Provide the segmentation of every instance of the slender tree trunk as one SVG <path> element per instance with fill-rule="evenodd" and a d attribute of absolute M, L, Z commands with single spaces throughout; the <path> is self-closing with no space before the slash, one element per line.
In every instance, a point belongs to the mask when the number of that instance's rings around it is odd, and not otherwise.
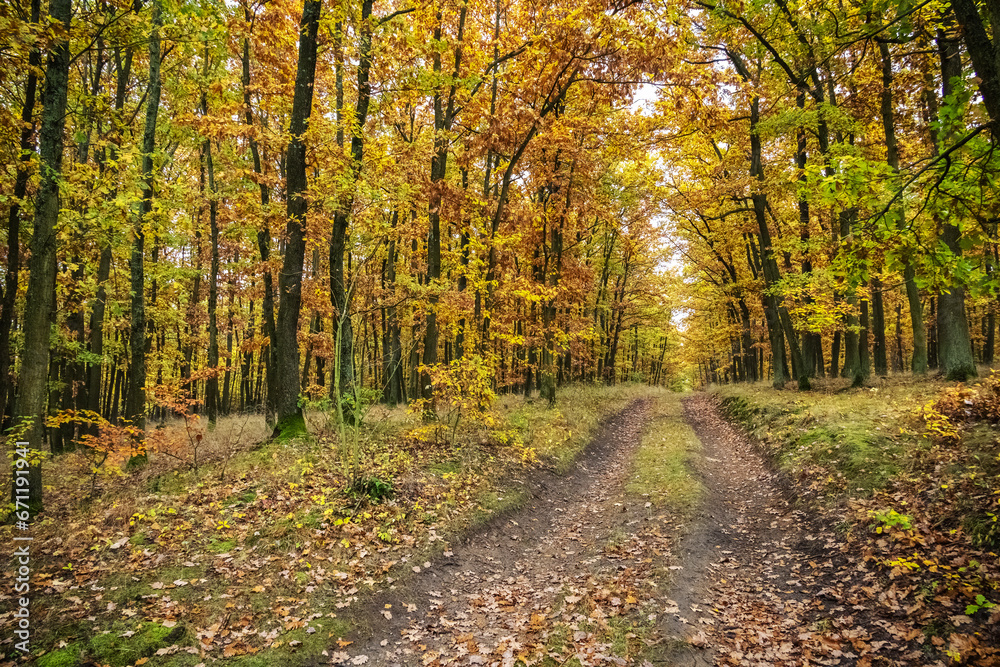
<path fill-rule="evenodd" d="M 306 147 L 303 136 L 311 116 L 317 52 L 317 36 L 322 0 L 304 0 L 300 28 L 296 80 L 289 128 L 291 136 L 287 151 L 286 165 L 287 193 L 286 212 L 287 216 L 285 253 L 278 286 L 280 299 L 276 324 L 275 385 L 275 405 L 277 416 L 274 436 L 305 431 L 305 425 L 298 399 L 299 373 L 298 329 L 301 304 L 302 276 L 306 245 L 305 240 L 306 218 L 308 203 L 305 197 L 307 186 L 306 163 Z"/>
<path fill-rule="evenodd" d="M 984 345 L 982 358 L 984 364 L 992 365 L 994 359 L 996 324 L 996 319 L 995 304 L 990 304 L 988 313 L 985 318 L 985 326 L 986 330 L 984 340 Z"/>
<path fill-rule="evenodd" d="M 888 355 L 886 335 L 883 297 L 882 293 L 883 285 L 880 279 L 873 276 L 870 284 L 871 292 L 872 316 L 871 329 L 873 336 L 873 345 L 874 373 L 879 376 L 886 376 L 888 372 Z"/>
<path fill-rule="evenodd" d="M 92 356 L 87 368 L 88 400 L 87 409 L 97 414 L 101 414 L 102 374 L 104 363 L 104 325 L 107 297 L 107 282 L 110 276 L 113 257 L 111 238 L 103 237 L 101 241 L 101 247 L 97 278 L 98 289 L 90 304 L 89 338 L 88 347 Z M 120 144 L 122 133 L 122 117 L 129 79 L 131 75 L 134 49 L 130 46 L 125 49 L 124 58 L 119 47 L 114 50 L 116 77 L 114 108 L 110 122 L 112 135 Z M 109 168 L 117 171 L 117 167 L 109 167 L 107 158 L 109 154 L 113 162 L 117 162 L 118 151 L 116 147 L 116 142 L 112 140 L 106 148 L 101 148 L 96 155 L 99 171 L 103 176 Z M 98 425 L 94 424 L 83 429 L 93 435 L 98 435 Z M 117 197 L 117 187 L 113 187 L 107 196 L 110 201 Z"/>
<path fill-rule="evenodd" d="M 91 301 L 89 332 L 90 332 L 89 349 L 90 353 L 101 360 L 90 363 L 88 369 L 88 401 L 87 409 L 95 413 L 101 413 L 101 393 L 104 346 L 104 320 L 106 308 L 107 294 L 106 284 L 110 275 L 112 259 L 112 249 L 110 243 L 105 243 L 101 248 L 97 278 L 98 288 L 95 298 Z M 89 428 L 87 432 L 96 433 L 96 428 Z"/>
<path fill-rule="evenodd" d="M 975 0 L 951 0 L 950 4 L 962 29 L 962 35 L 978 79 L 978 87 L 988 114 L 994 123 L 1000 123 L 1000 54 L 994 41 L 990 39 Z M 983 3 L 990 14 L 995 41 L 998 34 L 997 22 L 1000 18 L 1000 12 L 994 2 Z M 994 138 L 999 134 L 995 128 L 993 132 Z"/>
<path fill-rule="evenodd" d="M 901 320 L 902 309 L 902 305 L 897 305 L 896 310 L 895 346 L 893 357 L 893 371 L 898 373 L 902 372 L 904 364 L 903 357 L 902 318 Z"/>
<path fill-rule="evenodd" d="M 988 313 L 986 319 L 986 331 L 983 356 L 983 364 L 992 365 L 994 360 L 996 328 L 996 317 L 997 303 L 995 302 L 987 302 Z M 987 265 L 987 275 L 991 277 L 995 274 L 998 257 L 998 252 L 996 244 L 986 251 L 989 258 Z M 990 251 L 992 249 L 992 256 L 990 257 Z"/>
<path fill-rule="evenodd" d="M 858 376 L 862 381 L 870 378 L 871 372 L 870 331 L 869 301 L 862 299 L 860 305 L 858 344 L 859 352 L 859 371 Z M 856 377 L 855 382 L 860 384 Z"/>
<path fill-rule="evenodd" d="M 903 273 L 905 289 L 910 315 L 910 320 L 914 349 L 911 365 L 911 371 L 916 374 L 923 374 L 927 372 L 927 340 L 920 294 L 915 279 L 915 271 L 911 257 L 907 254 L 903 259 L 904 269 Z M 888 44 L 880 41 L 879 46 L 881 59 L 883 91 L 881 101 L 881 112 L 886 144 L 886 160 L 898 184 L 899 174 L 899 163 L 898 146 L 895 134 L 894 109 L 892 90 L 894 78 L 892 68 L 892 61 Z M 905 228 L 905 210 L 900 206 L 895 212 L 898 227 Z"/>
<path fill-rule="evenodd" d="M 806 128 L 802 125 L 797 131 L 796 165 L 799 171 L 800 192 L 798 201 L 800 240 L 804 247 L 808 247 L 810 239 L 810 208 L 805 185 L 806 181 L 807 147 Z M 801 372 L 813 378 L 822 372 L 821 365 L 818 361 L 821 348 L 821 341 L 818 336 L 806 330 L 802 335 L 801 354 L 804 367 Z M 806 281 L 810 281 L 813 268 L 810 254 L 806 254 L 802 262 L 801 271 Z M 806 89 L 803 85 L 799 90 L 796 99 L 796 104 L 801 111 L 805 109 Z M 807 303 L 813 303 L 812 296 L 806 296 Z"/>
<path fill-rule="evenodd" d="M 71 349 L 63 352 L 62 371 L 62 398 L 56 403 L 49 403 L 49 413 L 54 414 L 60 410 L 82 410 L 87 408 L 88 403 L 86 395 L 85 368 L 79 353 Z M 66 330 L 70 333 L 69 339 L 78 344 L 81 351 L 86 345 L 84 304 L 78 299 L 71 297 L 63 300 L 62 309 L 66 313 L 64 322 Z M 61 445 L 60 451 L 65 452 L 74 450 L 77 434 L 77 422 L 68 420 L 59 426 Z M 72 262 L 77 268 L 71 273 L 73 284 L 80 284 L 84 278 L 84 264 L 78 256 L 74 256 Z"/>
<path fill-rule="evenodd" d="M 457 79 L 461 68 L 465 21 L 467 16 L 468 2 L 463 2 L 460 6 L 457 39 L 458 43 L 454 51 L 454 65 L 451 77 L 452 82 L 449 93 L 445 95 L 445 85 L 440 85 L 435 88 L 433 99 L 434 119 L 434 153 L 431 159 L 429 208 L 428 212 L 429 228 L 427 248 L 428 281 L 432 285 L 441 278 L 441 239 L 440 224 L 450 139 L 448 135 L 455 117 L 455 98 L 457 90 Z M 433 366 L 438 362 L 437 353 L 439 334 L 437 322 L 437 309 L 439 298 L 436 290 L 431 290 L 425 321 L 423 361 L 424 366 Z M 422 396 L 425 400 L 433 399 L 433 388 L 429 375 L 425 372 L 421 380 Z M 435 50 L 433 56 L 433 68 L 436 78 L 440 80 L 442 69 L 441 51 Z M 437 43 L 442 40 L 442 14 L 439 9 L 434 38 Z"/>
<path fill-rule="evenodd" d="M 308 336 L 305 347 L 305 359 L 303 364 L 300 382 L 301 384 L 300 388 L 303 393 L 307 390 L 310 384 L 311 365 L 314 354 L 315 341 L 322 329 L 322 318 L 319 311 L 314 311 L 311 317 L 308 332 Z M 315 284 L 319 276 L 320 255 L 318 246 L 313 249 L 311 272 L 311 277 Z M 319 366 L 319 360 L 317 360 L 317 366 Z"/>
<path fill-rule="evenodd" d="M 928 331 L 928 362 L 929 368 L 934 369 L 939 368 L 939 360 L 938 353 L 939 347 L 938 343 L 937 310 L 937 299 L 930 297 L 929 318 L 930 323 Z"/>
<path fill-rule="evenodd" d="M 207 365 L 211 375 L 207 376 L 205 402 L 207 417 L 210 425 L 214 426 L 219 413 L 219 381 L 218 377 L 219 357 L 218 326 L 218 287 L 220 266 L 219 245 L 218 204 L 211 140 L 207 137 L 202 144 L 202 155 L 205 165 L 207 176 L 209 211 L 209 225 L 211 254 L 208 290 L 208 334 Z M 208 116 L 208 98 L 206 90 L 201 93 L 201 111 L 203 118 Z M 204 73 L 207 79 L 209 67 L 209 60 L 206 46 Z"/>
<path fill-rule="evenodd" d="M 261 209 L 265 214 L 257 234 L 258 250 L 263 271 L 262 322 L 263 333 L 268 340 L 268 348 L 262 351 L 261 356 L 266 376 L 265 405 L 265 413 L 270 420 L 276 415 L 276 390 L 274 386 L 276 363 L 275 356 L 278 345 L 274 312 L 274 290 L 273 279 L 269 265 L 271 235 L 269 218 L 267 213 L 270 203 L 270 193 L 264 180 L 259 148 L 254 133 L 250 131 L 248 140 L 260 194 Z M 242 81 L 244 112 L 244 123 L 252 128 L 254 124 L 249 87 L 250 83 L 250 65 L 249 36 L 243 40 L 242 65 Z M 244 15 L 248 27 L 252 18 L 248 7 Z"/>
<path fill-rule="evenodd" d="M 154 193 L 154 165 L 155 133 L 161 92 L 160 71 L 161 52 L 159 32 L 162 26 L 162 18 L 160 0 L 152 0 L 152 30 L 149 41 L 149 85 L 142 146 L 143 184 L 144 192 L 140 212 L 133 229 L 134 238 L 130 260 L 131 299 L 130 356 L 125 406 L 125 416 L 140 433 L 145 427 L 146 355 L 148 332 L 144 295 L 145 281 L 144 261 L 145 225 L 151 216 Z M 145 458 L 145 451 L 139 443 L 131 461 L 142 462 Z"/>
<path fill-rule="evenodd" d="M 227 321 L 226 344 L 226 369 L 224 373 L 223 390 L 220 411 L 224 414 L 229 414 L 231 411 L 231 382 L 233 378 L 233 370 L 234 366 L 233 362 L 234 322 L 233 323 L 235 286 L 232 272 L 230 272 L 229 291 L 227 302 Z M 238 264 L 239 258 L 237 253 L 235 260 Z"/>
<path fill-rule="evenodd" d="M 27 479 L 27 495 L 21 495 L 25 488 L 16 480 L 12 485 L 12 499 L 18 510 L 27 509 L 32 516 L 42 510 L 42 480 L 41 455 L 50 353 L 48 344 L 54 311 L 56 267 L 56 225 L 60 208 L 59 187 L 61 171 L 70 61 L 69 43 L 65 40 L 56 42 L 49 53 L 42 99 L 43 110 L 40 141 L 42 176 L 36 201 L 24 319 L 24 339 L 34 344 L 26 344 L 23 352 L 15 415 L 27 427 L 21 438 L 32 451 L 26 476 L 18 469 L 14 477 Z M 71 17 L 71 0 L 49 0 L 49 19 L 54 23 L 61 24 L 68 37 Z"/>
<path fill-rule="evenodd" d="M 355 396 L 354 340 L 351 313 L 352 291 L 345 276 L 345 254 L 348 228 L 357 184 L 360 179 L 364 162 L 365 140 L 365 126 L 369 109 L 371 96 L 370 70 L 372 63 L 372 33 L 371 16 L 374 0 L 364 0 L 361 9 L 361 21 L 359 31 L 359 49 L 357 75 L 357 99 L 351 133 L 350 189 L 335 214 L 329 253 L 330 269 L 331 299 L 335 314 L 334 340 L 339 340 L 337 371 L 331 386 L 339 400 L 346 395 L 353 399 L 344 404 L 343 416 L 351 424 L 358 418 L 354 411 L 357 407 Z M 338 110 L 342 104 L 342 87 L 338 76 Z M 338 142 L 343 143 L 342 135 L 338 129 Z"/>
<path fill-rule="evenodd" d="M 383 398 L 388 405 L 393 406 L 402 401 L 402 380 L 400 330 L 395 299 L 397 248 L 396 231 L 400 214 L 396 210 L 392 217 L 392 232 L 388 245 L 387 255 L 385 263 L 383 289 L 388 292 L 389 305 L 385 307 L 383 353 Z"/>
<path fill-rule="evenodd" d="M 789 314 L 776 295 L 766 296 L 765 310 L 770 334 L 774 370 L 774 386 L 783 386 L 785 370 L 783 363 L 784 345 L 779 342 L 782 337 L 787 341 L 792 361 L 792 366 L 798 373 L 798 387 L 803 390 L 810 388 L 809 377 L 805 372 L 795 331 Z M 766 218 L 766 193 L 757 190 L 751 197 L 760 239 L 761 264 L 766 286 L 769 290 L 779 283 L 780 273 L 773 253 L 770 234 Z M 751 147 L 751 176 L 760 182 L 764 181 L 761 140 L 758 131 L 760 119 L 760 99 L 756 94 L 751 101 L 750 127 Z M 728 53 L 741 78 L 750 83 L 753 79 L 741 59 L 734 53 Z"/>
<path fill-rule="evenodd" d="M 24 101 L 21 114 L 20 150 L 12 202 L 9 210 L 7 232 L 7 243 L 8 247 L 2 296 L 0 300 L 0 410 L 6 411 L 0 423 L 0 429 L 5 430 L 9 425 L 7 411 L 8 401 L 14 394 L 13 378 L 10 373 L 11 359 L 10 335 L 14 322 L 20 267 L 20 231 L 22 211 L 21 202 L 26 195 L 31 171 L 31 159 L 35 132 L 34 113 L 37 89 L 37 71 L 41 65 L 41 52 L 37 47 L 30 51 Z M 31 24 L 40 23 L 41 0 L 31 0 Z"/>

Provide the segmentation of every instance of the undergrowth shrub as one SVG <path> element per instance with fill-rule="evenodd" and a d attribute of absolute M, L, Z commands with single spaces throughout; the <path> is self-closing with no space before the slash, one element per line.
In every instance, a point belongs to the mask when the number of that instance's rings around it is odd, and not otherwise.
<path fill-rule="evenodd" d="M 68 409 L 60 411 L 47 420 L 48 427 L 56 427 L 71 423 L 77 425 L 83 434 L 77 440 L 78 447 L 67 455 L 76 473 L 87 479 L 89 483 L 88 499 L 98 495 L 99 487 L 98 482 L 101 477 L 118 477 L 123 475 L 123 469 L 129 460 L 146 453 L 146 445 L 144 435 L 141 430 L 127 422 L 120 425 L 113 424 L 93 411 Z"/>
<path fill-rule="evenodd" d="M 413 434 L 419 438 L 432 432 L 436 441 L 444 430 L 448 431 L 452 446 L 455 445 L 458 427 L 461 421 L 490 428 L 496 426 L 496 419 L 491 408 L 497 396 L 492 389 L 493 374 L 491 366 L 480 357 L 474 355 L 453 360 L 451 363 L 420 367 L 421 374 L 426 373 L 431 385 L 431 398 L 413 401 L 410 411 L 422 413 L 430 422 Z"/>
<path fill-rule="evenodd" d="M 357 499 L 367 499 L 374 502 L 392 498 L 394 494 L 394 487 L 391 481 L 385 480 L 375 476 L 368 476 L 359 478 L 350 483 L 347 489 L 347 494 L 351 497 Z"/>

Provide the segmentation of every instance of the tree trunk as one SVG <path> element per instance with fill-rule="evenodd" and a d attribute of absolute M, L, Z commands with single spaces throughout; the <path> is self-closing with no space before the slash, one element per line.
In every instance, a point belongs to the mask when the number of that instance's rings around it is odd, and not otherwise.
<path fill-rule="evenodd" d="M 903 357 L 902 318 L 901 320 L 902 306 L 897 304 L 896 311 L 895 344 L 895 351 L 893 357 L 893 372 L 902 372 L 904 364 Z"/>
<path fill-rule="evenodd" d="M 923 310 L 919 292 L 915 279 L 915 271 L 911 258 L 908 254 L 902 258 L 904 268 L 903 275 L 906 295 L 909 308 L 914 351 L 911 363 L 911 371 L 916 374 L 923 374 L 927 372 L 927 341 L 923 315 Z M 898 146 L 895 134 L 894 107 L 892 92 L 893 80 L 892 61 L 888 44 L 880 41 L 879 46 L 881 58 L 883 91 L 881 101 L 881 112 L 887 152 L 886 160 L 898 184 L 899 174 L 899 163 Z M 897 224 L 898 228 L 905 228 L 906 224 L 904 211 L 901 206 L 896 209 Z"/>
<path fill-rule="evenodd" d="M 400 327 L 395 302 L 397 247 L 396 231 L 400 214 L 396 210 L 392 217 L 392 232 L 390 236 L 383 274 L 383 290 L 390 292 L 388 297 L 389 305 L 385 306 L 383 352 L 383 399 L 389 406 L 394 406 L 402 400 L 402 357 L 400 337 Z"/>
<path fill-rule="evenodd" d="M 262 178 L 263 172 L 259 149 L 254 133 L 249 132 L 249 141 L 254 169 L 257 178 L 260 195 L 261 209 L 265 215 L 257 234 L 257 242 L 263 273 L 262 322 L 263 332 L 269 343 L 266 350 L 262 350 L 261 355 L 266 375 L 265 413 L 268 419 L 273 419 L 276 414 L 274 381 L 276 365 L 275 356 L 278 347 L 274 311 L 274 290 L 272 274 L 269 266 L 271 231 L 267 212 L 270 202 L 270 194 L 267 186 Z M 253 128 L 253 118 L 249 88 L 250 82 L 250 64 L 249 37 L 245 37 L 243 42 L 242 63 L 242 80 L 244 111 L 244 124 Z M 251 15 L 248 7 L 244 12 L 246 24 L 251 25 Z"/>
<path fill-rule="evenodd" d="M 443 84 L 436 86 L 433 98 L 434 120 L 434 153 L 431 159 L 429 208 L 428 212 L 429 228 L 427 250 L 428 282 L 433 286 L 441 277 L 441 240 L 440 223 L 450 139 L 447 135 L 451 130 L 455 115 L 455 102 L 462 59 L 462 50 L 468 3 L 463 1 L 460 7 L 456 47 L 454 51 L 454 65 L 451 77 L 450 91 L 445 96 Z M 439 300 L 438 292 L 432 289 L 428 301 L 424 339 L 423 366 L 436 365 L 439 336 L 436 311 Z M 425 371 L 421 379 L 422 397 L 426 400 L 433 399 L 433 389 L 429 374 Z M 442 64 L 441 51 L 435 50 L 433 56 L 433 68 L 436 80 L 441 81 Z M 442 42 L 442 14 L 439 9 L 434 36 L 435 42 Z"/>
<path fill-rule="evenodd" d="M 5 411 L 4 418 L 0 422 L 0 429 L 5 431 L 9 425 L 7 411 L 8 399 L 14 395 L 13 378 L 10 374 L 11 357 L 10 334 L 14 323 L 20 267 L 20 230 L 22 210 L 21 203 L 26 194 L 31 172 L 31 157 L 33 149 L 35 127 L 34 114 L 37 86 L 37 70 L 41 65 L 41 51 L 36 47 L 30 51 L 24 102 L 21 115 L 20 150 L 12 202 L 8 216 L 7 239 L 8 248 L 2 296 L 0 300 L 0 410 Z M 41 0 L 31 0 L 31 24 L 39 24 Z"/>
<path fill-rule="evenodd" d="M 334 351 L 338 356 L 335 374 L 331 387 L 343 407 L 343 416 L 350 423 L 355 423 L 357 410 L 354 359 L 354 340 L 351 316 L 351 304 L 352 292 L 345 277 L 345 256 L 347 233 L 357 185 L 362 173 L 365 147 L 365 126 L 369 109 L 371 94 L 370 71 L 372 63 L 372 28 L 370 19 L 373 7 L 373 0 L 364 0 L 361 11 L 357 76 L 357 97 L 354 118 L 351 128 L 351 180 L 348 193 L 335 213 L 329 255 L 330 267 L 331 299 L 336 318 L 335 341 L 339 341 L 339 349 Z M 342 88 L 338 79 L 338 118 L 342 97 Z M 341 399 L 347 395 L 352 399 L 346 403 Z M 342 143 L 342 135 L 338 129 L 338 141 Z"/>
<path fill-rule="evenodd" d="M 161 56 L 159 31 L 162 26 L 162 18 L 160 0 L 152 0 L 152 30 L 149 41 L 149 84 L 142 150 L 143 180 L 143 198 L 139 215 L 133 229 L 134 238 L 130 260 L 131 300 L 130 355 L 125 406 L 125 416 L 140 433 L 145 428 L 146 354 L 148 336 L 144 292 L 145 283 L 144 258 L 145 225 L 152 211 L 154 192 L 154 163 L 155 133 L 160 100 L 160 62 Z M 145 453 L 141 444 L 136 447 L 132 460 L 137 463 L 145 460 Z"/>
<path fill-rule="evenodd" d="M 229 291 L 227 303 L 226 359 L 226 369 L 224 373 L 223 389 L 220 410 L 224 414 L 229 414 L 231 410 L 231 383 L 233 379 L 233 360 L 234 324 L 233 320 L 234 310 L 234 296 L 235 292 L 234 273 L 230 271 Z M 238 252 L 234 259 L 237 264 L 239 259 Z"/>
<path fill-rule="evenodd" d="M 807 150 L 806 128 L 802 126 L 797 129 L 797 137 L 796 164 L 799 174 L 800 193 L 798 202 L 800 237 L 803 248 L 807 248 L 810 240 L 810 208 L 807 196 L 806 180 Z M 822 373 L 822 369 L 819 359 L 821 355 L 821 341 L 818 336 L 806 330 L 802 335 L 802 360 L 804 367 L 801 372 L 813 378 Z M 806 282 L 810 281 L 813 268 L 810 255 L 806 254 L 802 262 L 801 272 Z M 802 111 L 805 107 L 806 91 L 804 87 L 800 87 L 796 100 L 797 107 Z M 806 296 L 806 302 L 811 304 L 814 300 L 811 296 Z"/>
<path fill-rule="evenodd" d="M 26 476 L 19 470 L 14 474 L 17 479 L 12 485 L 12 498 L 17 510 L 26 510 L 33 516 L 42 510 L 42 479 L 41 456 L 50 354 L 49 341 L 54 311 L 56 267 L 56 226 L 60 209 L 59 186 L 61 171 L 70 61 L 68 41 L 57 41 L 49 52 L 42 100 L 43 112 L 40 137 L 41 181 L 36 199 L 23 334 L 26 344 L 23 351 L 15 414 L 27 429 L 19 439 L 25 441 L 31 452 Z M 51 21 L 62 25 L 68 37 L 71 17 L 71 0 L 50 0 L 49 17 Z M 27 479 L 27 489 L 18 482 L 21 478 Z"/>
<path fill-rule="evenodd" d="M 987 32 L 975 0 L 951 0 L 950 4 L 962 29 L 962 34 L 978 80 L 978 87 L 988 114 L 993 123 L 1000 123 L 1000 55 Z M 1000 14 L 995 3 L 988 2 L 983 4 L 991 13 L 990 19 L 995 39 L 998 33 L 997 22 L 1000 18 Z M 1000 134 L 995 127 L 993 132 L 994 138 Z"/>
<path fill-rule="evenodd" d="M 942 371 L 947 380 L 964 381 L 977 375 L 965 307 L 965 286 L 956 281 L 939 294 L 937 312 L 938 356 Z M 946 21 L 946 28 L 939 28 L 937 38 L 941 60 L 941 69 L 943 85 L 942 96 L 946 98 L 953 92 L 953 80 L 962 74 L 961 60 L 958 49 L 958 38 L 951 31 Z M 961 232 L 959 227 L 943 219 L 939 238 L 955 257 L 961 257 L 962 251 L 960 244 Z M 944 137 L 945 142 L 951 137 Z"/>
<path fill-rule="evenodd" d="M 870 285 L 871 291 L 872 316 L 871 329 L 873 337 L 873 347 L 874 373 L 879 376 L 886 376 L 888 372 L 888 358 L 883 297 L 882 293 L 883 287 L 881 280 L 876 277 L 872 277 Z"/>
<path fill-rule="evenodd" d="M 306 217 L 308 205 L 305 195 L 307 187 L 306 164 L 306 148 L 303 137 L 311 114 L 316 64 L 317 36 L 322 0 L 304 0 L 300 27 L 297 68 L 292 110 L 289 127 L 291 136 L 287 150 L 286 166 L 287 214 L 285 253 L 278 286 L 280 299 L 275 332 L 277 345 L 275 352 L 275 406 L 277 417 L 273 436 L 304 432 L 305 424 L 298 402 L 299 370 L 298 325 L 301 306 L 302 274 L 304 265 Z"/>
<path fill-rule="evenodd" d="M 211 256 L 208 290 L 208 333 L 207 366 L 211 374 L 207 377 L 206 384 L 205 406 L 209 424 L 214 427 L 219 411 L 219 381 L 218 377 L 219 357 L 218 326 L 217 310 L 218 306 L 219 256 L 219 236 L 217 192 L 215 183 L 214 164 L 210 139 L 206 138 L 202 145 L 202 154 L 207 174 L 209 210 L 209 221 Z M 203 118 L 208 116 L 208 99 L 206 90 L 201 93 L 201 112 Z M 206 45 L 204 63 L 204 77 L 208 77 L 209 61 Z"/>
<path fill-rule="evenodd" d="M 769 303 L 764 305 L 771 338 L 773 364 L 775 369 L 774 383 L 777 388 L 783 385 L 785 369 L 783 363 L 784 346 L 779 344 L 782 336 L 787 341 L 792 362 L 792 368 L 799 372 L 797 377 L 799 389 L 810 389 L 809 377 L 805 372 L 797 339 L 789 314 L 776 295 L 765 297 Z M 766 287 L 770 290 L 776 286 L 780 279 L 780 273 L 773 253 L 770 234 L 766 219 L 766 194 L 760 190 L 752 194 L 752 202 L 760 237 L 761 263 Z M 761 140 L 758 132 L 760 99 L 756 94 L 751 101 L 750 125 L 751 147 L 751 176 L 763 184 L 764 176 Z M 731 52 L 730 57 L 744 81 L 752 81 L 749 72 L 739 58 Z M 779 328 L 781 332 L 781 337 L 776 333 L 775 328 Z"/>
<path fill-rule="evenodd" d="M 855 378 L 854 384 L 859 387 L 864 381 L 870 378 L 871 373 L 870 334 L 869 301 L 862 299 L 860 305 L 859 329 L 858 340 L 859 371 Z"/>
<path fill-rule="evenodd" d="M 207 195 L 209 207 L 210 257 L 210 274 L 208 283 L 208 333 L 207 366 L 212 374 L 207 377 L 205 391 L 205 403 L 206 413 L 210 427 L 217 421 L 219 410 L 219 386 L 218 371 L 219 365 L 218 312 L 219 252 L 218 202 L 211 142 L 209 137 L 202 142 L 202 158 L 207 176 Z M 203 118 L 208 117 L 208 92 L 202 89 L 200 105 L 200 110 Z M 207 82 L 209 75 L 210 64 L 207 42 L 204 51 L 203 75 Z"/>

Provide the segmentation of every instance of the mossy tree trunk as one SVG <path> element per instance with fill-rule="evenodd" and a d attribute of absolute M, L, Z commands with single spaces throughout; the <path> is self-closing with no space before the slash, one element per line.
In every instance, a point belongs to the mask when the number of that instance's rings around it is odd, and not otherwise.
<path fill-rule="evenodd" d="M 317 37 L 321 5 L 321 0 L 305 0 L 300 26 L 297 71 L 289 129 L 291 136 L 287 150 L 286 164 L 287 216 L 286 231 L 287 239 L 283 264 L 278 283 L 280 299 L 276 325 L 274 404 L 277 416 L 274 436 L 305 430 L 304 422 L 299 402 L 299 352 L 297 336 L 301 304 L 302 276 L 306 246 L 305 239 L 306 218 L 308 203 L 305 195 L 307 187 L 305 134 L 312 108 L 317 52 Z"/>

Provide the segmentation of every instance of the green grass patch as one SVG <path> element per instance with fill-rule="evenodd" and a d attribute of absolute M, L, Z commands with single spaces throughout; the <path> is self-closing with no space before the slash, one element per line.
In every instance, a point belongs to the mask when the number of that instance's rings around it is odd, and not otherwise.
<path fill-rule="evenodd" d="M 503 397 L 499 399 L 502 411 L 506 412 L 508 425 L 521 441 L 534 450 L 540 460 L 560 474 L 566 474 L 589 442 L 602 420 L 620 410 L 637 398 L 648 395 L 652 389 L 644 385 L 623 384 L 612 387 L 582 384 L 569 386 L 558 389 L 555 407 L 549 408 L 544 400 L 525 400 L 520 397 Z"/>
<path fill-rule="evenodd" d="M 429 471 L 440 476 L 446 474 L 457 474 L 461 469 L 462 461 L 454 460 L 447 460 L 432 464 L 429 467 Z"/>
<path fill-rule="evenodd" d="M 221 554 L 230 552 L 236 545 L 236 541 L 232 539 L 220 539 L 212 537 L 206 545 L 206 549 L 212 553 Z"/>
<path fill-rule="evenodd" d="M 185 628 L 180 625 L 170 628 L 156 622 L 142 622 L 134 623 L 116 622 L 109 631 L 92 635 L 88 641 L 76 641 L 60 649 L 48 652 L 37 659 L 38 667 L 71 667 L 82 664 L 88 660 L 113 667 L 126 667 L 143 658 L 150 658 L 160 649 L 176 645 L 183 646 L 191 643 Z M 181 666 L 181 662 L 170 661 L 170 665 Z M 186 658 L 198 657 L 184 654 Z"/>
<path fill-rule="evenodd" d="M 474 528 L 485 524 L 494 518 L 517 510 L 525 505 L 530 497 L 527 490 L 517 487 L 511 487 L 501 490 L 489 490 L 479 495 L 477 499 L 477 506 L 470 519 L 470 526 Z"/>
<path fill-rule="evenodd" d="M 824 389 L 808 392 L 777 391 L 760 385 L 723 387 L 717 390 L 724 413 L 760 440 L 780 470 L 795 478 L 805 477 L 820 481 L 831 501 L 844 495 L 865 496 L 884 488 L 908 468 L 911 461 L 926 445 L 926 441 L 913 432 L 916 411 L 939 390 L 939 385 L 902 382 L 868 389 L 844 390 L 831 383 Z"/>
<path fill-rule="evenodd" d="M 308 624 L 305 628 L 301 628 L 282 634 L 280 644 L 266 648 L 257 653 L 237 656 L 224 660 L 225 667 L 270 667 L 275 664 L 285 667 L 297 667 L 301 665 L 315 665 L 324 650 L 328 649 L 333 638 L 346 636 L 352 630 L 352 626 L 346 620 L 325 618 Z M 308 632 L 311 627 L 315 632 Z"/>
<path fill-rule="evenodd" d="M 104 588 L 104 598 L 109 601 L 117 604 L 121 604 L 132 601 L 149 592 L 149 591 L 139 578 L 134 575 L 128 574 L 112 574 L 101 583 Z"/>
<path fill-rule="evenodd" d="M 672 510 L 684 514 L 690 513 L 697 505 L 704 491 L 703 484 L 692 474 L 691 465 L 700 453 L 701 444 L 694 432 L 685 422 L 679 396 L 666 393 L 655 401 L 650 418 L 639 449 L 634 460 L 632 473 L 626 489 L 629 494 L 647 497 L 656 507 L 668 507 Z"/>

